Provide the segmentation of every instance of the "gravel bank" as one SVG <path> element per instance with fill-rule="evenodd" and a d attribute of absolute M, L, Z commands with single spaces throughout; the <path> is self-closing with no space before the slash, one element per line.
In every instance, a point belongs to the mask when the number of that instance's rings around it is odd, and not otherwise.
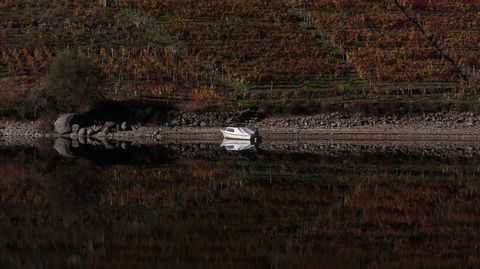
<path fill-rule="evenodd" d="M 129 139 L 127 140 L 146 138 L 158 140 L 220 140 L 221 138 L 218 128 L 225 125 L 248 126 L 259 130 L 265 140 L 299 139 L 320 140 L 401 140 L 450 141 L 480 141 L 480 116 L 472 113 L 441 113 L 418 115 L 408 115 L 401 117 L 366 117 L 359 115 L 349 115 L 338 113 L 314 115 L 310 116 L 295 116 L 273 117 L 261 119 L 254 113 L 245 112 L 235 115 L 213 116 L 209 114 L 205 114 L 193 116 L 189 114 L 182 114 L 180 121 L 178 117 L 163 125 L 149 126 L 134 126 L 133 130 L 110 133 L 101 138 L 114 139 Z M 29 122 L 0 121 L 0 137 L 23 137 L 38 138 L 59 136 L 49 131 L 40 131 L 41 123 Z M 207 117 L 213 120 L 210 122 L 202 117 Z M 192 117 L 196 120 L 187 120 L 186 117 Z M 195 122 L 201 122 L 198 126 Z M 184 124 L 179 124 L 183 120 Z"/>

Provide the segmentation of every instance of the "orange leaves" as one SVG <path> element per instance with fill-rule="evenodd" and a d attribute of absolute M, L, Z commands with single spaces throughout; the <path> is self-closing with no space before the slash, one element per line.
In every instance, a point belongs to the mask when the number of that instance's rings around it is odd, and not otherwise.
<path fill-rule="evenodd" d="M 235 86 L 237 81 L 243 78 L 251 84 L 290 83 L 300 83 L 312 80 L 317 80 L 323 77 L 330 78 L 343 73 L 340 67 L 343 63 L 330 55 L 320 42 L 308 31 L 298 24 L 294 16 L 289 15 L 289 7 L 278 1 L 261 2 L 257 1 L 215 1 L 206 1 L 191 2 L 177 9 L 178 14 L 182 14 L 181 18 L 170 21 L 166 25 L 167 32 L 184 42 L 194 43 L 196 47 L 195 53 L 190 55 L 189 60 L 195 62 L 191 65 L 196 70 L 203 80 L 214 84 L 227 82 L 231 86 Z"/>
<path fill-rule="evenodd" d="M 2 53 L 1 63 L 6 67 L 7 72 L 11 74 L 20 73 L 30 73 L 37 74 L 41 71 L 45 71 L 47 64 L 49 64 L 44 61 L 47 60 L 44 55 L 48 55 L 47 51 L 46 53 L 42 52 L 39 48 L 32 49 L 28 48 L 22 48 L 20 49 L 15 48 L 8 50 L 3 50 Z"/>
<path fill-rule="evenodd" d="M 252 85 L 306 84 L 338 79 L 347 80 L 358 75 L 371 83 L 416 82 L 455 83 L 459 80 L 428 40 L 396 7 L 393 1 L 376 0 L 372 1 L 330 0 L 290 1 L 294 8 L 283 1 L 223 0 L 194 1 L 188 0 L 117 0 L 114 8 L 100 8 L 97 1 L 30 0 L 22 1 L 1 1 L 1 6 L 17 12 L 0 13 L 0 64 L 5 72 L 12 76 L 22 74 L 37 76 L 45 75 L 52 56 L 67 48 L 83 53 L 99 62 L 113 84 L 150 82 L 178 83 L 187 88 L 197 88 L 204 85 L 233 89 L 242 81 L 242 90 Z M 471 1 L 430 1 L 404 0 L 405 4 L 417 13 L 434 39 L 452 54 L 468 73 L 480 69 L 479 53 L 478 14 L 474 11 L 478 4 Z"/>
<path fill-rule="evenodd" d="M 217 101 L 221 99 L 221 95 L 218 91 L 218 90 L 212 87 L 202 87 L 198 89 L 194 89 L 193 98 L 197 103 L 202 103 L 206 104 L 209 102 L 213 102 Z"/>
<path fill-rule="evenodd" d="M 323 12 L 335 1 L 327 0 L 315 0 L 311 6 L 312 15 L 319 17 L 316 21 L 320 29 L 330 29 L 330 35 L 333 42 L 343 47 L 348 56 L 348 61 L 354 65 L 357 72 L 361 78 L 374 82 L 383 82 L 402 81 L 416 83 L 420 81 L 457 81 L 457 74 L 448 72 L 449 66 L 436 51 L 424 34 L 415 27 L 398 9 L 392 2 L 382 1 L 345 1 L 330 12 Z M 423 5 L 433 5 L 432 1 L 421 1 Z M 413 1 L 418 3 L 413 5 L 421 9 L 418 1 Z"/>

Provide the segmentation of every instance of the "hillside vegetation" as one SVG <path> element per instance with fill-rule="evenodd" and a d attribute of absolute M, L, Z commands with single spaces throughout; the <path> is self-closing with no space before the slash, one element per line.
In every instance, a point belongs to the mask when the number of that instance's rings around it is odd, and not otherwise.
<path fill-rule="evenodd" d="M 50 64 L 56 55 L 67 50 L 94 61 L 99 65 L 107 80 L 104 92 L 108 99 L 120 100 L 140 97 L 197 102 L 196 108 L 204 108 L 207 101 L 209 105 L 222 104 L 222 108 L 253 105 L 288 108 L 300 104 L 302 108 L 320 108 L 343 109 L 363 104 L 388 104 L 393 107 L 432 105 L 430 109 L 449 108 L 476 109 L 478 101 L 480 54 L 479 2 L 475 1 L 370 0 L 366 1 L 340 0 L 205 0 L 201 1 L 181 0 L 125 0 L 97 1 L 25 0 L 21 1 L 5 0 L 0 3 L 0 88 L 3 96 L 2 107 L 10 106 L 27 91 L 42 89 Z"/>

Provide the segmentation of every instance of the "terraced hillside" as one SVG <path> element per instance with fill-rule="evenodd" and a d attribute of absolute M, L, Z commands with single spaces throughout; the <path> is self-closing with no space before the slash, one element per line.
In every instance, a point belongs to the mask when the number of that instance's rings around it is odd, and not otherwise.
<path fill-rule="evenodd" d="M 354 66 L 360 77 L 376 85 L 383 94 L 400 94 L 404 91 L 410 93 L 442 93 L 455 92 L 454 88 L 475 92 L 478 87 L 478 67 L 480 63 L 478 33 L 479 26 L 477 21 L 479 5 L 478 1 L 409 1 L 405 0 L 339 1 L 321 0 L 303 1 L 297 0 L 292 2 L 304 14 L 304 19 L 344 52 L 349 62 Z M 471 82 L 472 88 L 465 87 Z"/>
<path fill-rule="evenodd" d="M 63 50 L 71 50 L 95 60 L 102 68 L 108 79 L 105 91 L 111 99 L 122 99 L 143 96 L 152 97 L 194 99 L 198 101 L 231 101 L 240 105 L 265 104 L 285 105 L 293 101 L 316 104 L 361 100 L 402 102 L 408 100 L 439 103 L 457 101 L 468 103 L 474 102 L 479 83 L 478 66 L 478 3 L 474 1 L 397 1 L 309 0 L 233 1 L 207 0 L 203 1 L 173 0 L 132 1 L 128 0 L 100 1 L 52 1 L 40 0 L 10 1 L 0 2 L 0 85 L 5 95 L 20 95 L 25 88 L 39 87 L 53 57 Z"/>

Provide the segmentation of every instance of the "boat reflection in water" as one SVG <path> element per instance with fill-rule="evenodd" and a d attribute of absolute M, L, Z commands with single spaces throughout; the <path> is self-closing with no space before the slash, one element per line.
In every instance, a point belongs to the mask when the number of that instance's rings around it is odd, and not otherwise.
<path fill-rule="evenodd" d="M 224 139 L 221 144 L 220 147 L 224 148 L 228 151 L 238 151 L 236 152 L 245 151 L 256 150 L 257 144 L 250 140 L 242 140 L 228 139 Z"/>

